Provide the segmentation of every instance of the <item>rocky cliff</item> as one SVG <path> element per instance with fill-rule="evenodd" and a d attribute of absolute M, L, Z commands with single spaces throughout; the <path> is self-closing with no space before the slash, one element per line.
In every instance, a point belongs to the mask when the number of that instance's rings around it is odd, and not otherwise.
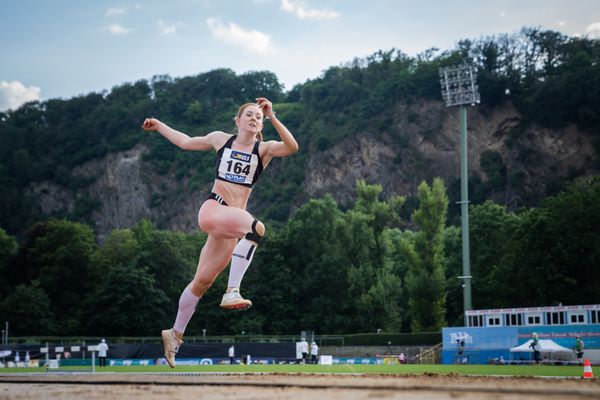
<path fill-rule="evenodd" d="M 384 197 L 415 194 L 418 183 L 436 176 L 444 178 L 447 183 L 459 178 L 459 112 L 457 108 L 448 109 L 439 102 L 424 102 L 410 105 L 400 103 L 394 112 L 393 124 L 384 130 L 368 129 L 340 142 L 324 151 L 310 154 L 305 167 L 304 180 L 301 184 L 306 197 L 318 197 L 330 192 L 341 204 L 350 204 L 353 198 L 356 181 L 360 179 L 372 184 L 382 184 Z M 104 158 L 81 165 L 72 171 L 73 176 L 85 177 L 93 181 L 88 187 L 77 191 L 68 190 L 51 182 L 32 184 L 27 191 L 38 199 L 40 211 L 47 215 L 61 215 L 72 211 L 82 196 L 93 199 L 97 205 L 89 217 L 101 239 L 113 229 L 130 227 L 143 218 L 151 220 L 159 227 L 172 230 L 191 231 L 196 229 L 196 212 L 210 186 L 195 191 L 188 189 L 186 179 L 177 179 L 174 175 L 157 175 L 141 158 L 147 148 L 139 145 L 128 151 L 110 154 Z M 549 183 L 568 180 L 576 176 L 598 173 L 598 158 L 591 143 L 591 136 L 571 126 L 561 130 L 551 130 L 533 126 L 522 128 L 521 116 L 509 103 L 492 111 L 472 106 L 468 111 L 468 152 L 470 173 L 481 177 L 484 182 L 488 179 L 480 164 L 482 153 L 492 151 L 500 155 L 507 178 L 505 186 L 494 190 L 490 195 L 496 202 L 513 205 L 525 197 L 538 200 L 544 197 Z M 260 204 L 250 203 L 253 213 L 260 215 Z"/>
<path fill-rule="evenodd" d="M 397 130 L 403 140 L 399 143 L 389 134 L 376 133 L 360 134 L 341 142 L 325 152 L 312 155 L 306 169 L 304 186 L 307 194 L 314 197 L 331 192 L 339 202 L 346 203 L 351 201 L 356 180 L 361 179 L 369 183 L 377 183 L 383 186 L 384 196 L 414 194 L 419 183 L 439 175 L 447 182 L 460 177 L 460 147 L 459 108 L 446 108 L 439 101 L 409 105 L 399 105 L 396 111 L 395 125 L 389 131 Z M 562 182 L 575 176 L 598 173 L 598 158 L 591 142 L 591 136 L 571 126 L 561 130 L 553 130 L 532 126 L 521 130 L 522 117 L 509 103 L 490 111 L 471 106 L 468 110 L 468 162 L 470 175 L 479 175 L 484 182 L 488 179 L 480 164 L 482 154 L 486 151 L 496 152 L 500 155 L 506 167 L 506 175 L 513 177 L 512 184 L 509 178 L 505 187 L 492 193 L 493 200 L 511 206 L 524 197 L 538 200 L 544 197 L 549 183 L 557 181 Z"/>

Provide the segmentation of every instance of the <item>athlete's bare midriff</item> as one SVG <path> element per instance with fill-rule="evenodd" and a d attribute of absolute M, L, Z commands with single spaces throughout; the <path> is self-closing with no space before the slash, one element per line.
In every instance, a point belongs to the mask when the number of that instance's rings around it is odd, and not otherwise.
<path fill-rule="evenodd" d="M 219 195 L 224 199 L 228 206 L 244 209 L 246 209 L 247 203 L 250 195 L 252 191 L 252 189 L 241 185 L 235 184 L 220 180 L 215 180 L 212 190 L 215 193 Z"/>

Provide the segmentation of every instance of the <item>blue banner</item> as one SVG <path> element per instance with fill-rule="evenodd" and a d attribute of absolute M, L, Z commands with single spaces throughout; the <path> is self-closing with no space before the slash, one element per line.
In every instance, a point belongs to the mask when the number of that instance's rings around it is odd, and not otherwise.
<path fill-rule="evenodd" d="M 110 359 L 109 361 L 109 365 L 112 366 L 144 366 L 155 365 L 155 360 L 153 359 Z"/>
<path fill-rule="evenodd" d="M 370 357 L 369 358 L 363 357 L 356 357 L 352 358 L 342 357 L 333 357 L 333 364 L 359 364 L 363 365 L 376 364 L 383 364 L 384 359 L 380 358 L 376 358 Z"/>

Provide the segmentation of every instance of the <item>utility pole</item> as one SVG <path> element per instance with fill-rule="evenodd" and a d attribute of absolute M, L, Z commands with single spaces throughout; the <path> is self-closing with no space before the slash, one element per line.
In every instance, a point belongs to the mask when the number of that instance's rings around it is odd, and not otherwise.
<path fill-rule="evenodd" d="M 441 93 L 447 107 L 460 106 L 460 169 L 461 191 L 461 220 L 462 242 L 462 259 L 463 275 L 458 277 L 463 281 L 463 301 L 464 323 L 467 327 L 467 311 L 472 309 L 471 292 L 470 251 L 469 243 L 468 188 L 467 130 L 467 105 L 480 104 L 480 97 L 476 83 L 476 72 L 473 66 L 463 64 L 452 67 L 439 68 L 440 81 L 442 89 Z"/>

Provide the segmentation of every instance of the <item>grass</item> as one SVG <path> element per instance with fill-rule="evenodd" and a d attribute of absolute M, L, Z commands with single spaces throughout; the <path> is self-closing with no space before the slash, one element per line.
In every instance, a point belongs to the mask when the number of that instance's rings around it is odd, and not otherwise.
<path fill-rule="evenodd" d="M 323 365 L 289 365 L 226 365 L 180 366 L 173 370 L 167 366 L 120 366 L 96 368 L 96 372 L 127 373 L 203 372 L 208 373 L 214 372 L 221 373 L 233 372 L 240 373 L 295 373 L 346 374 L 355 373 L 366 374 L 436 374 L 519 376 L 559 377 L 581 377 L 584 369 L 580 366 L 556 366 L 534 365 L 529 366 L 507 365 L 412 365 L 361 365 L 343 364 L 327 366 Z M 45 368 L 5 368 L 0 370 L 0 375 L 10 373 L 35 373 L 46 372 Z M 77 371 L 83 371 L 82 367 L 62 367 L 57 370 L 51 370 L 60 372 Z"/>

